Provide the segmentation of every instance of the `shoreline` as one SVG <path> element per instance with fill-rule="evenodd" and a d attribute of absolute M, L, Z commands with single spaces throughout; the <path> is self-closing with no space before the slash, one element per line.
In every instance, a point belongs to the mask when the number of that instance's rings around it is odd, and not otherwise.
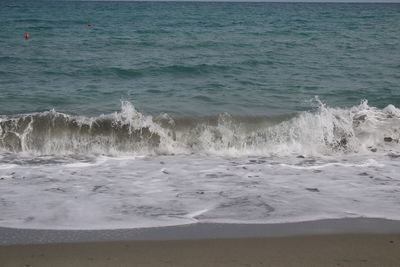
<path fill-rule="evenodd" d="M 214 266 L 218 267 L 255 266 L 294 266 L 298 267 L 319 266 L 391 266 L 395 267 L 400 266 L 400 221 L 366 218 L 356 218 L 352 219 L 337 219 L 281 224 L 209 224 L 201 223 L 189 225 L 154 228 L 107 230 L 41 230 L 0 228 L 0 266 L 5 267 L 23 266 L 27 267 L 80 266 L 90 267 L 113 266 L 189 266 L 193 267 Z"/>
<path fill-rule="evenodd" d="M 0 227 L 0 246 L 39 244 L 70 243 L 105 242 L 128 241 L 152 241 L 185 240 L 220 239 L 251 238 L 268 238 L 281 237 L 304 236 L 351 234 L 400 234 L 400 221 L 374 218 L 344 218 L 342 219 L 328 219 L 311 221 L 288 223 L 260 224 L 236 224 L 214 223 L 199 223 L 184 225 L 160 227 L 123 229 L 95 230 L 56 230 L 12 228 Z"/>

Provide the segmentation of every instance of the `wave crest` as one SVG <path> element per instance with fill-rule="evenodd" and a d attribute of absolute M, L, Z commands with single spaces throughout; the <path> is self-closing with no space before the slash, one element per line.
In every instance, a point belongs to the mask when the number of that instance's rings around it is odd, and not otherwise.
<path fill-rule="evenodd" d="M 311 155 L 332 155 L 340 153 L 371 153 L 380 150 L 398 150 L 400 135 L 400 110 L 392 105 L 382 109 L 368 106 L 367 101 L 363 101 L 360 105 L 347 109 L 327 107 L 317 99 L 319 106 L 316 110 L 303 112 L 294 115 L 245 117 L 222 114 L 216 116 L 197 118 L 171 118 L 167 113 L 154 117 L 138 112 L 131 103 L 123 101 L 121 105 L 121 111 L 96 117 L 74 116 L 54 111 L 0 117 L 0 149 L 6 152 L 23 152 L 41 155 L 58 154 L 115 154 L 124 153 L 147 154 L 170 154 L 205 153 L 235 156 L 246 155 L 284 156 L 292 154 Z"/>

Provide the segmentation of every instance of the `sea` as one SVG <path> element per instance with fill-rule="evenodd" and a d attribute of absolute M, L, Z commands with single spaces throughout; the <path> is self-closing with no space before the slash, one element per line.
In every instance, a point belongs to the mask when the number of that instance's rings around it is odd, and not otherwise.
<path fill-rule="evenodd" d="M 0 1 L 0 227 L 40 229 L 111 229 L 155 227 L 201 223 L 227 223 L 260 224 L 308 221 L 323 219 L 368 217 L 400 220 L 400 4 L 199 2 L 55 1 Z"/>

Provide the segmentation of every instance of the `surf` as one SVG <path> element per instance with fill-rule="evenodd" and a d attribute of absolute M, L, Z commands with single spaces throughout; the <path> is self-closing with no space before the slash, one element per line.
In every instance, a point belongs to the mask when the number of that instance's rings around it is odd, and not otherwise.
<path fill-rule="evenodd" d="M 291 114 L 268 116 L 243 116 L 224 113 L 213 116 L 201 117 L 172 117 L 165 113 L 155 116 L 140 113 L 131 102 L 122 101 L 120 111 L 93 117 L 70 115 L 52 110 L 44 112 L 14 115 L 0 115 L 0 148 L 1 152 L 24 153 L 39 155 L 66 155 L 70 154 L 89 155 L 97 154 L 114 155 L 126 154 L 145 155 L 205 154 L 234 156 L 253 155 L 269 156 L 308 155 L 329 155 L 363 153 L 373 153 L 379 151 L 398 151 L 400 136 L 400 110 L 391 104 L 382 109 L 369 106 L 365 99 L 359 105 L 348 108 L 329 107 L 317 99 L 318 107 L 312 110 Z"/>

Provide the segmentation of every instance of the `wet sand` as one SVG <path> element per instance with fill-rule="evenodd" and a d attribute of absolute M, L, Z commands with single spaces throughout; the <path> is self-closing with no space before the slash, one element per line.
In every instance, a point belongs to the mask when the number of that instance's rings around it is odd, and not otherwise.
<path fill-rule="evenodd" d="M 400 266 L 400 234 L 394 235 L 339 235 L 305 236 L 270 238 L 217 239 L 195 240 L 143 241 L 82 243 L 68 244 L 22 245 L 0 247 L 0 261 L 2 267 L 15 266 L 98 266 L 237 266 L 394 266 Z"/>
<path fill-rule="evenodd" d="M 288 224 L 254 225 L 204 224 L 144 229 L 138 229 L 87 231 L 36 230 L 0 228 L 0 267 L 19 266 L 29 267 L 34 266 L 179 266 L 347 266 L 400 266 L 400 221 L 358 218 L 360 219 L 328 220 Z"/>

